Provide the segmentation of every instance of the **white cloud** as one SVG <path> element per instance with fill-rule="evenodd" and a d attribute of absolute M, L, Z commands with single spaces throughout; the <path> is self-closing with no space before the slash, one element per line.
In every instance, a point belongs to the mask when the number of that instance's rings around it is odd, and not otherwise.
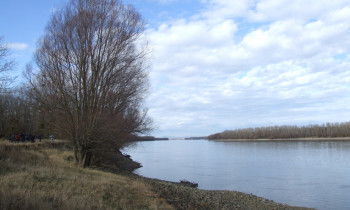
<path fill-rule="evenodd" d="M 350 91 L 350 37 L 348 33 L 350 29 L 350 4 L 346 1 L 309 1 L 307 7 L 304 1 L 255 0 L 239 1 L 210 0 L 201 2 L 207 4 L 206 10 L 199 14 L 195 14 L 189 19 L 182 19 L 164 23 L 156 29 L 151 29 L 147 32 L 153 51 L 151 74 L 152 91 L 148 101 L 151 115 L 159 126 L 158 134 L 167 136 L 205 135 L 223 130 L 241 127 L 277 124 L 300 124 L 330 121 L 347 121 L 350 116 L 350 108 L 345 104 L 350 103 L 348 95 Z M 341 59 L 335 59 L 339 54 Z"/>
<path fill-rule="evenodd" d="M 318 18 L 330 11 L 345 7 L 349 4 L 348 0 L 336 0 L 332 1 L 324 0 L 310 0 L 306 1 L 302 0 L 295 0 L 293 1 L 283 0 L 211 0 L 206 4 L 208 5 L 207 10 L 201 14 L 209 19 L 218 20 L 241 17 L 246 18 L 251 21 L 258 21 L 265 22 L 289 19 L 308 20 L 314 18 Z"/>
<path fill-rule="evenodd" d="M 8 43 L 7 45 L 10 49 L 17 50 L 26 50 L 29 46 L 28 44 L 24 43 Z"/>
<path fill-rule="evenodd" d="M 158 0 L 159 3 L 165 4 L 170 3 L 175 1 L 177 0 Z"/>

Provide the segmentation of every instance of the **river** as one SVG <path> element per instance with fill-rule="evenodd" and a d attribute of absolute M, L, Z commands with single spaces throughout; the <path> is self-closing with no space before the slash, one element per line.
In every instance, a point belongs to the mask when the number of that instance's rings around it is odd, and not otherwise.
<path fill-rule="evenodd" d="M 149 141 L 139 142 L 123 149 L 123 153 L 131 155 L 132 159 L 141 163 L 143 167 L 136 170 L 137 174 L 147 177 L 177 182 L 184 179 L 198 183 L 200 189 L 215 190 L 232 190 L 249 193 L 279 202 L 297 206 L 311 207 L 323 210 L 330 209 L 350 209 L 350 141 L 284 141 L 240 142 L 223 142 L 203 140 L 171 140 L 169 141 Z"/>

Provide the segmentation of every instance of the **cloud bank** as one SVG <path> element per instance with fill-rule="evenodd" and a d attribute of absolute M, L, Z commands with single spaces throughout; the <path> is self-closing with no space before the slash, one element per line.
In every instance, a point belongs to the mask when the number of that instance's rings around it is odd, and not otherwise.
<path fill-rule="evenodd" d="M 337 0 L 332 1 L 320 0 L 301 1 L 271 0 L 200 0 L 204 9 L 190 17 L 163 22 L 159 27 L 146 31 L 152 50 L 150 77 L 152 86 L 147 102 L 150 114 L 158 128 L 153 134 L 160 136 L 179 136 L 206 135 L 228 129 L 261 126 L 289 124 L 287 125 L 345 121 L 350 121 L 350 6 L 349 1 Z"/>

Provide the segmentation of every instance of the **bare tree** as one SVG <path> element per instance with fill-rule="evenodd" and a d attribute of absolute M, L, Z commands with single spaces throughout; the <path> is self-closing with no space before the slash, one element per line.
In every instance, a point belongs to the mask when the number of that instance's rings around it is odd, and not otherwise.
<path fill-rule="evenodd" d="M 34 134 L 35 130 L 34 126 L 35 120 L 34 122 L 33 118 L 35 114 L 34 111 L 30 105 L 29 106 L 30 102 L 23 91 L 19 90 L 12 90 L 10 94 L 5 94 L 1 95 L 0 102 L 0 137 L 5 136 L 9 136 L 12 134 L 16 134 L 25 132 Z"/>
<path fill-rule="evenodd" d="M 1 93 L 5 93 L 7 92 L 8 84 L 10 81 L 10 77 L 7 76 L 6 73 L 14 68 L 15 62 L 9 59 L 8 60 L 9 54 L 9 50 L 7 46 L 3 43 L 2 42 L 3 37 L 0 37 L 0 95 Z"/>
<path fill-rule="evenodd" d="M 41 41 L 36 53 L 36 62 L 40 70 L 35 77 L 29 78 L 32 90 L 31 95 L 40 105 L 40 109 L 55 115 L 56 125 L 73 143 L 76 160 L 84 167 L 90 165 L 93 158 L 98 159 L 103 155 L 111 153 L 120 147 L 122 141 L 130 134 L 146 132 L 150 129 L 150 121 L 146 113 L 142 108 L 143 98 L 148 86 L 147 72 L 145 70 L 145 57 L 147 53 L 147 48 L 140 44 L 144 27 L 144 23 L 139 14 L 133 7 L 124 5 L 117 0 L 71 0 L 65 7 L 54 14 L 47 26 L 45 35 Z"/>
<path fill-rule="evenodd" d="M 5 128 L 7 124 L 7 120 L 8 110 L 9 109 L 8 104 L 9 99 L 12 98 L 10 90 L 10 85 L 13 80 L 12 78 L 8 76 L 8 72 L 14 68 L 14 61 L 13 61 L 8 58 L 9 56 L 9 50 L 7 46 L 2 42 L 4 38 L 0 37 L 0 138 L 6 135 Z"/>

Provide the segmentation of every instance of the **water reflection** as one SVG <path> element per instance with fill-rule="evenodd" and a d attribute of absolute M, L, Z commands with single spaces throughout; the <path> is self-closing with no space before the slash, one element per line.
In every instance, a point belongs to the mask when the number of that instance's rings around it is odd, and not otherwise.
<path fill-rule="evenodd" d="M 313 207 L 320 209 L 348 209 L 350 202 L 348 198 L 350 191 L 350 142 L 334 142 L 330 141 L 314 142 L 307 141 L 301 142 L 294 141 L 282 142 L 218 142 L 202 140 L 190 141 L 165 141 L 139 142 L 133 147 L 127 148 L 123 151 L 129 154 L 144 166 L 136 172 L 144 176 L 172 181 L 186 180 L 198 182 L 201 189 L 236 190 L 257 195 L 283 203 L 287 203 L 293 205 Z"/>

